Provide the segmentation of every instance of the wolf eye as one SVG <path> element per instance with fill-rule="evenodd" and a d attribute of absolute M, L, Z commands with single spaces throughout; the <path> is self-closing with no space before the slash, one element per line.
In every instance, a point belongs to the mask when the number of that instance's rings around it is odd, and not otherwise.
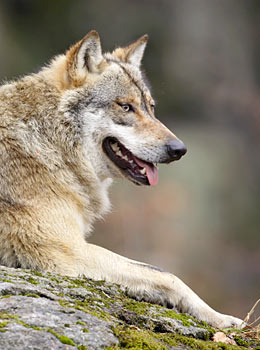
<path fill-rule="evenodd" d="M 130 104 L 123 104 L 122 103 L 121 108 L 126 112 L 134 111 L 134 109 L 132 105 Z"/>
<path fill-rule="evenodd" d="M 153 112 L 154 112 L 155 108 L 155 104 L 150 104 L 150 106 Z"/>

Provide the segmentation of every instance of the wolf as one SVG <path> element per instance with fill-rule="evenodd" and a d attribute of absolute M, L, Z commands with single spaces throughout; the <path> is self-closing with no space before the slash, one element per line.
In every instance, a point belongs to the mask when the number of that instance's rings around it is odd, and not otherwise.
<path fill-rule="evenodd" d="M 153 266 L 128 259 L 100 247 L 86 242 L 94 221 L 109 211 L 108 189 L 113 178 L 124 178 L 138 185 L 156 186 L 158 179 L 157 163 L 169 163 L 180 159 L 187 152 L 184 144 L 155 117 L 155 104 L 148 85 L 140 67 L 148 36 L 143 36 L 128 46 L 116 48 L 112 53 L 102 53 L 100 38 L 97 32 L 93 30 L 63 54 L 56 57 L 38 72 L 4 84 L 0 89 L 0 263 L 7 266 L 54 272 L 68 276 L 88 278 L 120 284 L 129 295 L 137 299 L 176 308 L 216 327 L 240 327 L 243 320 L 216 312 L 203 301 L 176 276 Z"/>

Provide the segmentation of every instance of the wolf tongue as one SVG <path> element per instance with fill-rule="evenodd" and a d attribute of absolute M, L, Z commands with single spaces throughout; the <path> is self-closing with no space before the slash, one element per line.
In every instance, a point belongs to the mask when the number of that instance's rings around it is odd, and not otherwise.
<path fill-rule="evenodd" d="M 146 169 L 146 175 L 148 179 L 150 185 L 152 186 L 156 186 L 158 182 L 158 169 L 151 163 L 146 162 L 140 159 L 135 157 L 135 162 L 141 167 Z"/>

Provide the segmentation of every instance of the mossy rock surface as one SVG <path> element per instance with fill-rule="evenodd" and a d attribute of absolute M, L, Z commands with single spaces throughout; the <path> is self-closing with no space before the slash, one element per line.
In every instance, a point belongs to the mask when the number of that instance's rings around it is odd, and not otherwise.
<path fill-rule="evenodd" d="M 38 350 L 62 349 L 66 350 L 73 349 L 85 350 L 90 349 L 153 349 L 196 349 L 221 350 L 245 349 L 249 347 L 248 343 L 238 346 L 216 343 L 211 340 L 214 330 L 203 323 L 197 321 L 188 315 L 183 315 L 174 310 L 169 310 L 163 307 L 133 300 L 125 295 L 118 286 L 86 279 L 74 279 L 48 273 L 41 273 L 27 270 L 7 268 L 0 266 L 0 350 L 18 350 L 31 349 Z M 260 349 L 260 344 L 253 343 L 251 348 Z"/>

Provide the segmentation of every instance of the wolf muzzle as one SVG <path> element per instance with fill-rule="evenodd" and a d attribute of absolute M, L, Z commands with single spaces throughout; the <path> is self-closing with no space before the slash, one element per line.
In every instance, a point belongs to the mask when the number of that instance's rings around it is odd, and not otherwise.
<path fill-rule="evenodd" d="M 166 147 L 166 151 L 169 157 L 167 162 L 169 163 L 173 161 L 179 160 L 180 158 L 186 154 L 187 150 L 187 149 L 183 142 L 180 140 L 174 139 L 172 139 L 168 141 L 165 147 Z"/>

